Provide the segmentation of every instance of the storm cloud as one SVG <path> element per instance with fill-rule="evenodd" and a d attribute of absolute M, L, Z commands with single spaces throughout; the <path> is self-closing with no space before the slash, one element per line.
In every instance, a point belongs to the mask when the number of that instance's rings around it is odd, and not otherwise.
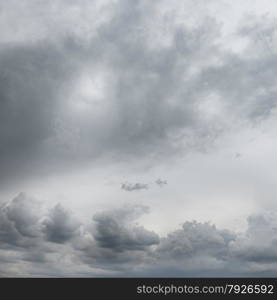
<path fill-rule="evenodd" d="M 130 227 L 129 222 L 126 222 L 133 214 L 140 210 L 144 213 L 147 208 L 143 207 L 131 208 L 120 211 L 114 211 L 110 213 L 106 214 L 102 214 L 94 216 L 97 225 L 96 228 L 96 232 L 95 237 L 98 242 L 103 248 L 107 248 L 114 249 L 118 251 L 137 249 L 139 250 L 145 247 L 157 244 L 159 243 L 159 237 L 153 232 L 148 231 L 142 227 L 138 226 Z"/>
<path fill-rule="evenodd" d="M 1 179 L 10 178 L 18 167 L 32 175 L 57 172 L 61 169 L 71 167 L 73 158 L 77 167 L 83 161 L 93 161 L 97 157 L 111 154 L 119 159 L 133 158 L 169 156 L 180 151 L 203 150 L 234 123 L 257 120 L 266 116 L 275 108 L 275 83 L 274 74 L 276 67 L 274 56 L 264 50 L 264 44 L 256 40 L 260 33 L 273 36 L 276 27 L 273 21 L 264 28 L 254 23 L 238 29 L 237 35 L 249 41 L 244 53 L 238 54 L 230 52 L 220 46 L 221 28 L 217 21 L 211 18 L 205 18 L 193 26 L 167 24 L 167 15 L 158 15 L 159 3 L 139 1 L 135 4 L 120 0 L 116 5 L 103 8 L 103 20 L 93 26 L 95 32 L 86 37 L 71 31 L 50 38 L 44 36 L 31 43 L 26 42 L 2 43 L 0 55 L 1 76 L 0 80 L 1 146 Z M 46 26 L 52 18 L 50 7 L 44 4 L 45 18 L 40 26 Z M 12 3 L 3 5 L 3 11 L 8 14 L 13 7 Z M 155 30 L 163 36 L 159 39 L 151 37 Z M 60 2 L 65 9 L 71 10 L 71 4 Z M 24 175 L 20 170 L 17 177 Z M 43 7 L 37 6 L 34 12 Z M 79 9 L 87 8 L 86 4 Z"/>
<path fill-rule="evenodd" d="M 24 269 L 13 275 L 42 276 L 46 273 L 50 276 L 55 276 L 57 267 L 67 265 L 66 272 L 60 271 L 62 276 L 69 276 L 75 272 L 81 276 L 101 276 L 101 269 L 104 274 L 123 276 L 133 276 L 141 274 L 146 274 L 152 276 L 162 276 L 165 269 L 170 275 L 181 276 L 195 276 L 203 274 L 210 276 L 219 275 L 249 275 L 258 276 L 263 274 L 271 276 L 277 270 L 276 259 L 276 243 L 277 235 L 276 226 L 277 218 L 274 214 L 254 215 L 249 217 L 246 231 L 237 232 L 219 229 L 214 225 L 208 222 L 186 221 L 180 228 L 162 237 L 153 231 L 147 229 L 135 222 L 138 218 L 149 211 L 148 207 L 129 205 L 117 209 L 95 213 L 91 223 L 83 224 L 79 223 L 74 215 L 59 205 L 43 210 L 38 210 L 37 201 L 25 195 L 21 194 L 1 208 L 0 229 L 1 260 L 6 268 L 0 275 L 12 274 L 17 265 L 15 260 L 19 259 L 18 266 Z M 31 215 L 34 211 L 41 212 L 35 216 Z M 63 258 L 60 262 L 56 261 L 57 257 Z"/>
<path fill-rule="evenodd" d="M 47 238 L 47 240 L 58 243 L 62 243 L 72 238 L 73 236 L 78 234 L 81 223 L 74 219 L 74 217 L 60 205 L 56 205 L 55 207 L 51 209 L 46 220 L 44 220 L 43 225 L 43 230 Z"/>
<path fill-rule="evenodd" d="M 36 0 L 0 1 L 0 189 L 0 276 L 7 276 L 222 276 L 277 276 L 277 235 L 276 214 L 267 212 L 276 210 L 276 176 L 273 168 L 276 150 L 276 48 L 277 27 L 276 2 L 268 0 L 266 5 L 259 6 L 258 1 L 248 2 L 242 7 L 234 1 L 171 1 L 83 0 L 74 1 L 56 0 L 50 3 Z M 170 183 L 165 189 L 159 189 L 167 184 L 167 180 L 157 179 L 162 174 Z M 27 194 L 38 195 L 39 201 Z"/>

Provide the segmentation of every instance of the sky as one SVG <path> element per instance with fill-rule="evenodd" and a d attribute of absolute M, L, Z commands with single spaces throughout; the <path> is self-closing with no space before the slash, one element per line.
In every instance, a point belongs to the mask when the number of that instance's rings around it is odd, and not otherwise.
<path fill-rule="evenodd" d="M 275 168 L 277 148 L 277 78 L 277 5 L 275 0 L 231 0 L 152 0 L 108 0 L 49 0 L 0 1 L 0 277 L 187 277 L 241 276 L 256 277 L 277 276 L 277 174 Z"/>

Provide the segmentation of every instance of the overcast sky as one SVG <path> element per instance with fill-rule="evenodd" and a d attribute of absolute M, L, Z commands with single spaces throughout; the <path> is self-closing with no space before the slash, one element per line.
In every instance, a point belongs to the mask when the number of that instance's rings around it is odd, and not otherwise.
<path fill-rule="evenodd" d="M 32 0 L 0 0 L 0 276 L 248 276 L 277 276 L 277 182 L 276 164 L 277 142 L 277 59 L 277 4 L 275 0 L 210 0 L 153 0 L 128 1 L 124 0 L 56 0 L 52 1 Z"/>

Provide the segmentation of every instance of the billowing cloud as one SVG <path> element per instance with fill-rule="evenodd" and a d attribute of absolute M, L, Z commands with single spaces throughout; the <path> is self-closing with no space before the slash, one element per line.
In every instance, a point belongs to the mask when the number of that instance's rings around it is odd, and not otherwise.
<path fill-rule="evenodd" d="M 238 236 L 237 240 L 232 243 L 232 250 L 235 255 L 246 261 L 250 262 L 254 262 L 264 264 L 271 264 L 276 262 L 277 256 L 277 247 L 276 249 L 277 241 L 277 221 L 275 213 L 270 213 L 263 215 L 253 215 L 248 218 L 248 228 L 245 234 Z"/>
<path fill-rule="evenodd" d="M 0 212 L 0 229 L 1 245 L 5 246 L 7 244 L 15 245 L 19 245 L 25 241 L 36 237 L 40 235 L 40 218 L 42 217 L 40 207 L 40 203 L 24 194 L 22 192 L 10 202 L 2 205 Z"/>
<path fill-rule="evenodd" d="M 211 254 L 217 257 L 222 256 L 222 257 L 226 256 L 228 248 L 228 244 L 236 237 L 229 232 L 222 230 L 223 231 L 218 230 L 215 226 L 208 223 L 199 223 L 195 221 L 191 222 L 185 222 L 181 229 L 169 234 L 167 237 L 162 240 L 158 250 L 163 255 L 178 259 L 183 257 L 188 258 L 195 255 L 202 254 Z"/>
<path fill-rule="evenodd" d="M 159 244 L 159 238 L 157 234 L 153 232 L 147 230 L 143 227 L 134 225 L 130 227 L 130 214 L 135 220 L 134 216 L 139 210 L 139 213 L 144 212 L 148 208 L 142 207 L 134 207 L 108 213 L 99 214 L 94 216 L 94 219 L 96 223 L 96 229 L 95 238 L 99 245 L 104 248 L 108 248 L 112 249 L 116 251 L 133 250 L 140 250 L 152 245 Z M 125 221 L 129 220 L 129 222 Z"/>
<path fill-rule="evenodd" d="M 276 229 L 277 219 L 274 214 L 255 215 L 248 217 L 248 227 L 246 231 L 236 232 L 219 229 L 214 224 L 191 221 L 186 221 L 181 228 L 171 232 L 166 236 L 162 237 L 140 225 L 135 221 L 143 214 L 149 211 L 145 206 L 127 206 L 94 214 L 92 223 L 81 225 L 74 215 L 60 205 L 41 211 L 38 207 L 39 202 L 25 195 L 21 194 L 1 208 L 0 223 L 0 243 L 1 275 L 13 274 L 13 268 L 17 268 L 17 276 L 33 276 L 45 274 L 49 276 L 77 274 L 81 276 L 101 276 L 101 272 L 105 274 L 127 276 L 133 276 L 137 275 L 150 276 L 163 275 L 165 271 L 169 276 L 198 276 L 202 274 L 209 276 L 217 275 L 232 276 L 267 274 L 269 277 L 277 273 L 276 248 L 277 233 Z M 59 264 L 64 267 L 66 263 L 69 267 L 56 273 Z"/>
<path fill-rule="evenodd" d="M 79 233 L 81 223 L 74 218 L 71 213 L 67 211 L 60 205 L 56 205 L 55 207 L 51 209 L 43 223 L 43 232 L 45 233 L 47 240 L 58 243 L 63 243 L 70 239 Z"/>

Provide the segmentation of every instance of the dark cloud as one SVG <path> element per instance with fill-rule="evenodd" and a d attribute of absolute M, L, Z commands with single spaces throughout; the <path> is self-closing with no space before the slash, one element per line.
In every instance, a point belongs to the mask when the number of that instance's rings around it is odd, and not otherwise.
<path fill-rule="evenodd" d="M 125 190 L 126 191 L 130 192 L 138 190 L 145 190 L 149 189 L 149 184 L 143 183 L 135 183 L 125 182 L 121 184 L 121 189 Z M 160 187 L 164 187 L 163 186 L 167 185 L 167 181 L 165 180 L 158 179 L 154 182 Z"/>
<path fill-rule="evenodd" d="M 158 24 L 150 18 L 159 10 L 157 4 L 140 1 L 135 5 L 125 1 L 120 1 L 109 10 L 109 16 L 96 26 L 96 34 L 85 39 L 81 34 L 67 32 L 54 38 L 46 37 L 31 44 L 19 43 L 1 44 L 0 59 L 1 74 L 0 79 L 0 149 L 1 179 L 12 179 L 16 170 L 26 168 L 21 172 L 16 172 L 19 179 L 27 170 L 30 177 L 33 173 L 55 172 L 66 167 L 72 167 L 73 157 L 76 162 L 76 167 L 99 156 L 112 155 L 118 159 L 153 157 L 168 156 L 180 151 L 203 150 L 226 128 L 226 111 L 231 112 L 230 117 L 237 119 L 255 120 L 269 114 L 275 106 L 275 86 L 274 75 L 276 67 L 273 55 L 254 55 L 249 58 L 223 50 L 217 42 L 220 35 L 220 26 L 211 18 L 205 18 L 194 27 L 172 25 L 164 37 L 169 44 L 154 43 L 151 37 L 152 27 L 161 30 Z M 240 34 L 253 40 L 256 29 L 240 30 Z M 209 106 L 216 101 L 220 102 L 219 111 L 214 114 L 209 112 Z M 159 21 L 166 22 L 165 16 Z M 249 49 L 255 48 L 250 44 Z M 235 120 L 231 119 L 229 125 Z"/>
<path fill-rule="evenodd" d="M 23 244 L 32 238 L 39 236 L 40 232 L 40 220 L 41 216 L 40 207 L 40 203 L 24 194 L 21 193 L 10 202 L 6 204 L 2 205 L 0 212 L 0 236 L 1 242 L 0 244 L 4 246 L 8 244 L 15 245 L 19 245 Z"/>
<path fill-rule="evenodd" d="M 59 204 L 50 210 L 46 220 L 43 221 L 43 231 L 45 234 L 47 240 L 52 242 L 59 243 L 63 243 L 69 240 L 73 237 L 79 234 L 80 227 L 81 223 L 74 218 L 70 212 L 66 210 Z"/>
<path fill-rule="evenodd" d="M 135 212 L 133 207 L 131 210 L 130 208 L 114 212 L 100 214 L 93 217 L 96 223 L 96 231 L 94 237 L 101 247 L 106 248 L 113 249 L 114 251 L 135 250 L 142 250 L 145 248 L 159 243 L 159 237 L 156 233 L 147 230 L 141 226 L 131 225 L 132 223 L 126 221 L 130 219 L 130 214 L 135 218 L 134 212 L 136 215 L 138 209 L 140 212 L 141 210 L 145 211 L 145 207 L 135 207 Z"/>
<path fill-rule="evenodd" d="M 34 173 L 39 161 L 42 155 L 45 162 L 49 161 L 50 153 L 45 153 L 47 140 L 51 138 L 55 133 L 55 121 L 61 105 L 61 97 L 65 96 L 64 92 L 65 83 L 69 84 L 69 79 L 75 71 L 76 64 L 70 62 L 65 53 L 68 52 L 73 52 L 69 45 L 64 44 L 61 48 L 47 42 L 29 46 L 23 45 L 11 45 L 5 46 L 1 45 L 0 58 L 0 66 L 1 70 L 0 81 L 0 163 L 1 167 L 0 178 L 4 180 L 17 173 L 18 178 L 27 172 Z M 21 171 L 24 165 L 24 172 Z"/>
<path fill-rule="evenodd" d="M 147 212 L 149 208 L 142 206 L 127 206 L 113 211 L 108 211 L 97 214 L 93 217 L 95 225 L 91 231 L 90 239 L 86 237 L 80 244 L 80 242 L 76 245 L 80 252 L 80 259 L 86 264 L 97 267 L 101 269 L 108 270 L 112 274 L 118 274 L 126 272 L 126 267 L 128 270 L 139 268 L 149 261 L 153 260 L 153 247 L 159 243 L 159 236 L 155 232 L 147 230 L 143 226 L 139 226 L 135 221 L 139 216 Z"/>
<path fill-rule="evenodd" d="M 149 211 L 146 206 L 126 206 L 122 208 L 103 212 L 94 215 L 92 224 L 83 224 L 81 229 L 80 224 L 72 214 L 59 205 L 48 210 L 42 210 L 37 201 L 23 194 L 21 194 L 1 208 L 0 221 L 0 245 L 1 275 L 34 276 L 39 273 L 49 276 L 59 276 L 69 275 L 74 273 L 83 276 L 107 274 L 116 276 L 197 276 L 205 274 L 205 276 L 241 276 L 276 275 L 277 269 L 276 259 L 277 231 L 277 217 L 272 213 L 249 216 L 247 231 L 239 233 L 218 229 L 215 225 L 193 221 L 184 223 L 181 228 L 163 237 L 137 224 L 136 220 L 143 214 Z"/>
<path fill-rule="evenodd" d="M 142 183 L 130 183 L 126 182 L 121 184 L 121 189 L 125 190 L 126 191 L 131 191 L 129 192 L 133 191 L 138 190 L 148 189 L 148 184 Z"/>
<path fill-rule="evenodd" d="M 165 180 L 161 180 L 160 178 L 155 181 L 155 182 L 158 186 L 163 187 L 165 185 L 167 185 L 167 181 Z"/>

